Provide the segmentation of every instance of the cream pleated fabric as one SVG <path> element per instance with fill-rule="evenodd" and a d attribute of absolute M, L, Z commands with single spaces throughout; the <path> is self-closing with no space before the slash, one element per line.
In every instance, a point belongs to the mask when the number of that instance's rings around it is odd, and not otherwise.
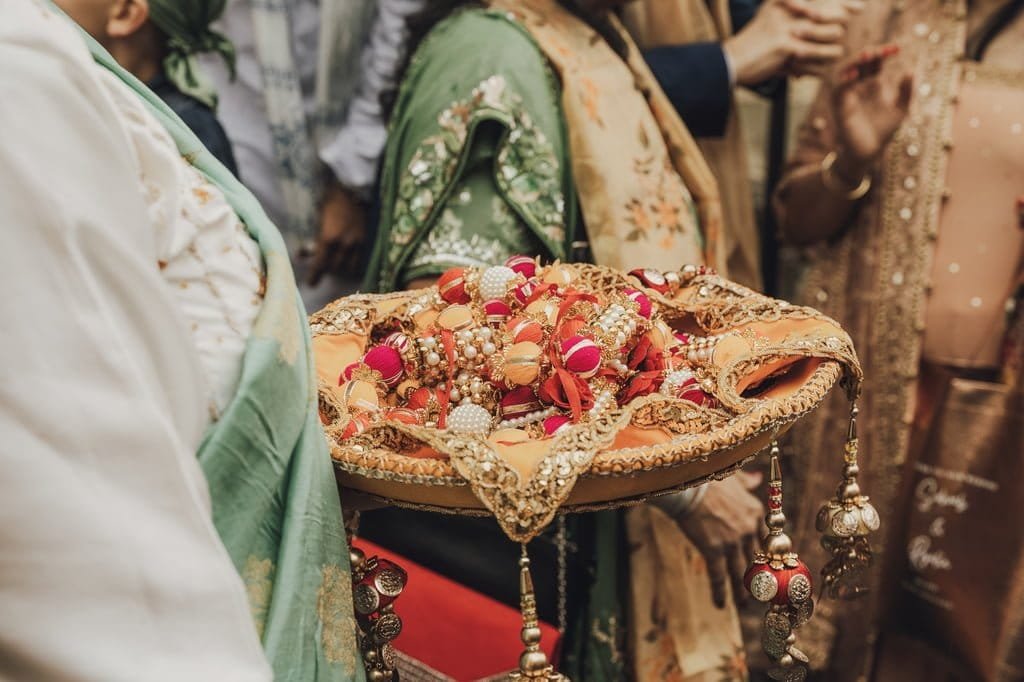
<path fill-rule="evenodd" d="M 257 638 L 243 586 L 211 523 L 209 494 L 195 454 L 209 419 L 210 386 L 190 334 L 190 325 L 159 271 L 161 243 L 139 184 L 139 163 L 129 124 L 76 30 L 41 4 L 25 0 L 0 0 L 0 216 L 6 237 L 0 258 L 0 542 L 0 680 L 270 680 L 270 672 Z"/>

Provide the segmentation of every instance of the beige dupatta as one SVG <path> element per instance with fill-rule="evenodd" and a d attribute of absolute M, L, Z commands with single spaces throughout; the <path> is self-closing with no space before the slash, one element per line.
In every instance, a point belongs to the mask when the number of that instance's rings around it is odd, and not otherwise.
<path fill-rule="evenodd" d="M 742 131 L 738 105 L 734 96 L 725 133 L 721 138 L 698 138 L 697 144 L 718 182 L 721 195 L 724 221 L 722 236 L 730 278 L 753 289 L 761 288 L 760 242 L 755 215 L 745 143 Z M 645 48 L 723 40 L 734 34 L 727 0 L 641 0 L 627 6 L 623 12 L 623 21 L 640 47 Z"/>
<path fill-rule="evenodd" d="M 700 150 L 624 29 L 613 19 L 630 52 L 626 63 L 588 26 L 553 0 L 491 0 L 490 5 L 510 13 L 529 31 L 561 79 L 563 109 L 570 141 L 574 180 L 595 263 L 627 270 L 638 267 L 677 269 L 684 263 L 709 263 L 724 274 L 725 260 L 720 237 L 722 213 L 717 184 Z"/>

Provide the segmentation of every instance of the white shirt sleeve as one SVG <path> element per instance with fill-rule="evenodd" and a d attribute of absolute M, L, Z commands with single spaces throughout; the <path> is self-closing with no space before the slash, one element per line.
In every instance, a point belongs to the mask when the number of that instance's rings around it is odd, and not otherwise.
<path fill-rule="evenodd" d="M 425 6 L 427 0 L 380 0 L 367 43 L 361 55 L 362 75 L 342 126 L 334 137 L 320 143 L 319 157 L 332 171 L 340 183 L 364 198 L 369 197 L 373 189 L 380 160 L 387 137 L 387 124 L 380 101 L 382 93 L 394 87 L 402 74 L 396 73 L 405 60 L 407 39 L 406 20 Z"/>
<path fill-rule="evenodd" d="M 97 78 L 97 68 L 75 30 L 41 3 L 0 0 L 0 89 L 6 100 L 0 115 L 0 217 L 8 238 L 0 252 L 0 435 L 0 609 L 5 625 L 0 644 L 0 679 L 97 680 L 270 680 L 270 672 L 260 647 L 242 583 L 213 527 L 206 484 L 194 455 L 207 421 L 200 364 L 156 264 L 156 249 L 124 128 Z"/>

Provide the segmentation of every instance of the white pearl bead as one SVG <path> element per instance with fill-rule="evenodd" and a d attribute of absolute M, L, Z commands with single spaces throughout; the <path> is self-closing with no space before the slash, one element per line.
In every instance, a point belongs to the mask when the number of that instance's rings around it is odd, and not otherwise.
<path fill-rule="evenodd" d="M 497 299 L 504 298 L 509 283 L 518 276 L 512 269 L 505 266 L 494 266 L 488 268 L 481 273 L 479 288 L 481 297 L 485 300 Z"/>
<path fill-rule="evenodd" d="M 429 352 L 426 357 L 426 361 L 428 365 L 433 366 L 440 364 L 440 355 L 434 352 Z"/>
<path fill-rule="evenodd" d="M 466 346 L 463 351 L 463 355 L 468 359 L 474 359 L 478 354 L 478 349 L 474 346 Z"/>
<path fill-rule="evenodd" d="M 450 393 L 450 398 L 452 402 L 459 402 L 462 397 L 461 393 L 457 389 L 453 389 Z"/>
<path fill-rule="evenodd" d="M 437 343 L 436 337 L 428 337 L 422 340 L 424 345 L 429 348 L 435 347 Z"/>
<path fill-rule="evenodd" d="M 482 327 L 478 332 L 479 337 L 483 339 L 490 339 L 492 336 L 492 330 L 488 327 Z"/>
<path fill-rule="evenodd" d="M 487 342 L 482 345 L 481 352 L 486 356 L 493 355 L 496 351 L 496 347 L 493 343 Z"/>
<path fill-rule="evenodd" d="M 492 420 L 490 413 L 483 407 L 470 403 L 460 405 L 452 410 L 449 416 L 448 425 L 451 430 L 460 433 L 485 435 L 491 430 Z"/>

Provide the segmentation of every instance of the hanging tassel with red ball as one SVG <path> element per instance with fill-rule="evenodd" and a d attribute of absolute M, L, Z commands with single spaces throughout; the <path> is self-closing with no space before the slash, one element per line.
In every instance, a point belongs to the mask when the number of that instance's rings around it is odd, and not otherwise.
<path fill-rule="evenodd" d="M 762 647 L 774 664 L 767 672 L 772 679 L 782 682 L 802 682 L 808 675 L 807 658 L 796 646 L 794 630 L 807 621 L 813 611 L 813 589 L 810 570 L 793 550 L 791 538 L 784 531 L 786 519 L 783 510 L 782 482 L 779 445 L 773 442 L 771 451 L 768 512 L 766 516 L 767 534 L 763 540 L 763 551 L 756 554 L 744 580 L 745 587 L 755 599 L 768 604 L 762 635 Z"/>
<path fill-rule="evenodd" d="M 819 511 L 816 520 L 816 528 L 822 535 L 822 545 L 833 555 L 822 571 L 825 593 L 833 598 L 852 599 L 867 593 L 865 577 L 872 563 L 872 553 L 868 538 L 871 532 L 878 530 L 880 523 L 879 515 L 867 496 L 862 495 L 858 481 L 859 474 L 857 424 L 858 409 L 855 402 L 852 407 L 849 432 L 844 454 L 843 480 L 838 487 L 834 498 L 825 503 Z"/>

